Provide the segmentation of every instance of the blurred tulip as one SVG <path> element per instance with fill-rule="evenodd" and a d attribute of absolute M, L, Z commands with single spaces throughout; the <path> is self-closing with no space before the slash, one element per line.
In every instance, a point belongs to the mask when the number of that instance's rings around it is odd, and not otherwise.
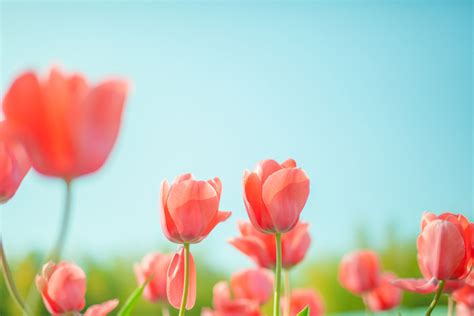
<path fill-rule="evenodd" d="M 246 170 L 244 173 L 243 182 L 244 200 L 248 215 L 253 225 L 259 230 L 264 233 L 284 233 L 290 231 L 297 224 L 301 212 L 308 198 L 310 186 L 310 181 L 305 171 L 296 167 L 296 163 L 292 158 L 280 164 L 273 160 L 263 160 L 256 167 L 253 172 Z"/>
<path fill-rule="evenodd" d="M 316 291 L 312 289 L 294 289 L 291 294 L 290 305 L 290 316 L 295 316 L 301 311 L 308 306 L 310 311 L 309 316 L 319 316 L 324 315 L 324 302 L 320 294 Z M 282 305 L 286 304 L 286 299 L 283 298 Z"/>
<path fill-rule="evenodd" d="M 369 250 L 360 250 L 345 255 L 342 259 L 339 268 L 339 281 L 344 288 L 356 295 L 361 295 L 376 288 L 379 284 L 380 266 L 377 254 Z"/>
<path fill-rule="evenodd" d="M 231 298 L 231 292 L 228 283 L 224 281 L 221 281 L 216 284 L 213 289 L 213 302 L 214 310 L 208 309 L 203 309 L 201 316 L 261 316 L 259 302 L 257 299 L 241 298 L 236 298 L 234 294 L 234 299 Z"/>
<path fill-rule="evenodd" d="M 397 277 L 392 273 L 388 272 L 381 275 L 379 285 L 373 290 L 369 292 L 365 295 L 365 301 L 369 309 L 374 312 L 377 312 L 390 310 L 396 307 L 400 304 L 402 297 L 402 290 L 392 284 L 391 281 Z"/>
<path fill-rule="evenodd" d="M 78 74 L 68 75 L 64 74 L 54 67 L 50 72 L 48 77 L 41 79 L 33 72 L 25 72 L 15 80 L 4 97 L 3 106 L 5 117 L 20 130 L 33 167 L 39 172 L 48 176 L 59 177 L 69 181 L 74 178 L 97 171 L 105 162 L 116 140 L 120 125 L 125 100 L 127 92 L 127 85 L 124 81 L 116 79 L 108 80 L 94 86 L 87 83 L 84 77 Z"/>
<path fill-rule="evenodd" d="M 170 304 L 179 310 L 182 301 L 185 279 L 185 249 L 183 246 L 178 253 L 175 253 L 170 263 L 167 273 L 167 297 Z M 188 292 L 186 304 L 186 309 L 190 309 L 194 306 L 196 299 L 196 271 L 194 261 L 192 254 L 189 251 L 189 262 L 188 271 L 189 275 Z"/>
<path fill-rule="evenodd" d="M 456 305 L 456 316 L 474 316 L 474 308 L 472 308 L 464 304 L 461 303 Z"/>
<path fill-rule="evenodd" d="M 231 276 L 230 285 L 235 298 L 238 299 L 242 298 L 258 302 L 259 304 L 263 304 L 271 298 L 272 294 L 274 277 L 270 271 L 262 268 L 249 268 L 236 273 Z"/>
<path fill-rule="evenodd" d="M 438 289 L 439 281 L 444 281 L 444 285 L 443 292 L 448 293 L 459 288 L 463 285 L 463 280 L 467 275 L 471 269 L 473 264 L 472 243 L 473 233 L 471 225 L 463 215 L 457 215 L 450 213 L 444 213 L 439 216 L 428 212 L 423 215 L 421 225 L 421 232 L 417 241 L 419 267 L 424 279 L 403 279 L 394 281 L 395 285 L 403 289 L 423 294 L 433 293 Z"/>
<path fill-rule="evenodd" d="M 452 295 L 453 299 L 459 304 L 463 304 L 469 308 L 474 310 L 474 270 L 467 279 L 465 285 L 461 288 L 453 292 Z"/>
<path fill-rule="evenodd" d="M 217 177 L 212 180 L 204 181 L 194 180 L 193 174 L 185 174 L 176 178 L 171 186 L 164 180 L 161 186 L 161 223 L 162 229 L 166 237 L 171 241 L 177 243 L 197 243 L 203 240 L 212 230 L 217 224 L 227 219 L 232 213 L 218 211 L 222 187 L 221 181 Z"/>
<path fill-rule="evenodd" d="M 239 222 L 238 225 L 241 236 L 234 238 L 229 241 L 233 246 L 248 256 L 261 267 L 271 269 L 275 268 L 276 256 L 275 236 L 269 234 L 265 234 L 255 229 L 253 225 L 249 222 Z M 282 264 L 284 269 L 289 269 L 301 262 L 304 258 L 307 252 L 311 242 L 311 238 L 308 232 L 308 223 L 302 222 L 298 222 L 294 229 L 282 235 Z"/>
<path fill-rule="evenodd" d="M 144 298 L 151 302 L 165 301 L 167 300 L 166 289 L 167 278 L 166 277 L 167 273 L 172 257 L 170 254 L 150 253 L 143 258 L 142 261 L 134 266 L 135 273 L 137 280 L 140 285 L 146 282 L 151 276 L 152 278 L 148 285 L 145 288 L 143 294 Z"/>
<path fill-rule="evenodd" d="M 84 315 L 85 316 L 107 316 L 110 312 L 116 308 L 119 302 L 117 299 L 113 299 L 115 300 L 110 300 L 103 303 L 102 304 L 94 305 L 88 308 Z"/>
<path fill-rule="evenodd" d="M 6 202 L 14 196 L 21 182 L 29 170 L 30 168 L 30 161 L 22 144 L 15 138 L 15 133 L 12 129 L 12 126 L 5 121 L 1 121 L 0 124 L 0 204 Z"/>
<path fill-rule="evenodd" d="M 57 265 L 52 262 L 49 262 L 43 266 L 41 275 L 36 275 L 36 285 L 42 296 L 45 305 L 47 309 L 51 314 L 56 315 L 71 312 L 79 312 L 85 307 L 86 280 L 86 276 L 82 269 L 75 265 L 67 262 L 62 262 Z"/>

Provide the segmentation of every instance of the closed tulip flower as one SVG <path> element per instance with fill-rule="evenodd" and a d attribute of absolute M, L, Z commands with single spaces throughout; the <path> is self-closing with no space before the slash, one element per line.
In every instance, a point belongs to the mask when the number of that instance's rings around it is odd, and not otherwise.
<path fill-rule="evenodd" d="M 456 306 L 456 316 L 474 316 L 474 308 L 468 306 L 462 303 L 458 303 Z"/>
<path fill-rule="evenodd" d="M 151 302 L 155 303 L 161 301 L 167 301 L 166 290 L 167 279 L 166 277 L 168 269 L 172 256 L 168 254 L 154 253 L 150 253 L 144 257 L 140 263 L 136 264 L 134 268 L 136 277 L 139 284 L 143 284 L 152 276 L 151 280 L 145 288 L 143 294 L 144 298 Z"/>
<path fill-rule="evenodd" d="M 380 266 L 377 254 L 369 250 L 360 250 L 345 255 L 342 259 L 339 268 L 339 281 L 344 288 L 356 295 L 361 295 L 376 288 L 379 284 Z"/>
<path fill-rule="evenodd" d="M 273 286 L 273 274 L 268 270 L 261 268 L 251 268 L 243 270 L 232 275 L 230 282 L 231 288 L 235 298 L 240 298 L 247 299 L 258 302 L 259 304 L 263 304 L 271 298 Z"/>
<path fill-rule="evenodd" d="M 222 212 L 218 210 L 221 195 L 222 185 L 218 177 L 207 181 L 195 180 L 192 174 L 185 174 L 176 178 L 171 187 L 166 180 L 162 182 L 161 191 L 161 223 L 162 229 L 166 237 L 171 241 L 177 243 L 197 243 L 203 240 L 212 230 L 217 224 L 227 219 L 231 214 L 231 212 Z"/>
<path fill-rule="evenodd" d="M 260 306 L 257 300 L 255 300 L 244 298 L 232 298 L 228 283 L 224 281 L 221 281 L 216 284 L 213 289 L 213 302 L 214 310 L 207 308 L 203 309 L 201 316 L 261 316 Z"/>
<path fill-rule="evenodd" d="M 58 315 L 71 312 L 80 312 L 85 306 L 86 280 L 86 276 L 82 269 L 72 263 L 63 262 L 56 264 L 49 262 L 43 266 L 42 273 L 36 277 L 36 285 L 42 296 L 45 306 L 50 313 L 54 315 Z"/>
<path fill-rule="evenodd" d="M 297 168 L 295 160 L 290 159 L 280 164 L 273 160 L 262 160 L 253 171 L 245 171 L 243 179 L 244 200 L 248 215 L 253 225 L 262 232 L 267 233 L 284 233 L 289 231 L 294 228 L 298 221 L 309 194 L 310 183 L 309 178 L 304 170 Z"/>
<path fill-rule="evenodd" d="M 402 297 L 402 290 L 391 283 L 396 277 L 393 273 L 387 273 L 381 274 L 379 285 L 373 290 L 369 292 L 365 295 L 365 300 L 367 305 L 370 310 L 374 312 L 378 312 L 390 310 L 396 307 L 400 304 Z"/>
<path fill-rule="evenodd" d="M 48 176 L 59 177 L 69 181 L 77 177 L 94 172 L 104 164 L 116 140 L 120 125 L 125 100 L 127 92 L 127 85 L 124 81 L 116 79 L 107 80 L 95 85 L 89 84 L 83 76 L 78 74 L 68 75 L 63 73 L 54 67 L 46 78 L 40 78 L 33 72 L 27 72 L 19 76 L 13 83 L 5 95 L 3 106 L 5 117 L 20 130 L 33 167 L 39 172 Z"/>
<path fill-rule="evenodd" d="M 110 300 L 105 302 L 101 304 L 94 305 L 88 308 L 84 315 L 85 316 L 107 316 L 110 312 L 116 308 L 119 303 L 119 301 L 115 299 L 114 300 Z"/>
<path fill-rule="evenodd" d="M 289 313 L 290 316 L 295 316 L 301 311 L 308 306 L 309 308 L 309 316 L 319 316 L 324 315 L 324 302 L 320 294 L 316 291 L 312 289 L 294 289 L 291 294 Z M 283 305 L 287 303 L 285 298 L 283 301 Z"/>
<path fill-rule="evenodd" d="M 450 213 L 445 213 L 438 216 L 432 213 L 425 213 L 422 218 L 421 228 L 421 232 L 417 239 L 418 257 L 418 261 L 419 267 L 424 279 L 402 279 L 394 281 L 395 284 L 403 289 L 423 294 L 432 293 L 437 290 L 441 281 L 443 281 L 443 292 L 452 292 L 463 285 L 462 281 L 467 275 L 471 269 L 473 264 L 472 244 L 473 228 L 466 218 L 462 215 L 457 215 Z"/>
<path fill-rule="evenodd" d="M 239 222 L 238 226 L 241 236 L 234 238 L 229 241 L 233 246 L 248 256 L 261 267 L 271 269 L 275 268 L 276 256 L 275 236 L 262 233 L 256 229 L 250 222 Z M 286 269 L 290 269 L 299 263 L 303 260 L 309 248 L 311 242 L 311 238 L 308 232 L 308 223 L 302 222 L 298 222 L 294 229 L 282 235 L 282 266 Z"/>
<path fill-rule="evenodd" d="M 30 161 L 23 146 L 16 137 L 11 125 L 4 121 L 0 122 L 0 204 L 6 202 L 14 196 L 20 184 L 30 168 Z"/>

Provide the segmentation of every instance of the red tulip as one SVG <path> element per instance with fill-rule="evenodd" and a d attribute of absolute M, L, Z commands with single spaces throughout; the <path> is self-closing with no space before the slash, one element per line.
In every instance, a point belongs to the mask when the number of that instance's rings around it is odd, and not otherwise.
<path fill-rule="evenodd" d="M 227 282 L 221 281 L 216 284 L 213 289 L 213 302 L 214 310 L 208 309 L 203 309 L 201 316 L 261 316 L 259 301 L 245 298 L 236 298 L 232 299 L 229 287 Z"/>
<path fill-rule="evenodd" d="M 30 161 L 22 144 L 16 139 L 11 125 L 4 121 L 0 121 L 0 204 L 6 202 L 14 196 L 21 182 L 29 170 L 30 168 Z"/>
<path fill-rule="evenodd" d="M 452 295 L 453 299 L 459 304 L 463 304 L 467 307 L 474 310 L 474 272 L 471 272 L 469 276 L 466 278 L 465 285 L 461 288 L 453 292 Z"/>
<path fill-rule="evenodd" d="M 394 284 L 403 289 L 423 294 L 431 293 L 436 291 L 441 280 L 445 282 L 444 292 L 450 292 L 462 286 L 462 281 L 467 275 L 471 269 L 474 261 L 473 257 L 472 248 L 473 228 L 466 218 L 462 215 L 457 215 L 450 213 L 445 213 L 438 216 L 432 213 L 425 213 L 422 218 L 421 231 L 417 241 L 418 253 L 418 263 L 424 279 L 404 279 L 394 281 Z"/>
<path fill-rule="evenodd" d="M 66 75 L 56 69 L 52 69 L 48 77 L 40 80 L 34 72 L 27 72 L 21 75 L 15 80 L 5 96 L 3 104 L 3 108 L 6 118 L 20 129 L 33 166 L 37 171 L 45 175 L 63 178 L 69 180 L 98 170 L 105 162 L 116 140 L 120 125 L 123 107 L 127 92 L 127 86 L 124 81 L 115 79 L 106 81 L 94 86 L 90 85 L 80 74 Z"/>
<path fill-rule="evenodd" d="M 380 282 L 378 286 L 373 290 L 369 292 L 365 295 L 365 301 L 369 309 L 374 312 L 378 312 L 383 311 L 390 310 L 396 307 L 400 304 L 402 297 L 402 291 L 390 282 L 397 277 L 392 273 L 383 273 L 380 278 Z"/>
<path fill-rule="evenodd" d="M 295 316 L 301 311 L 308 306 L 310 311 L 309 316 L 319 316 L 324 315 L 325 308 L 323 299 L 319 293 L 312 289 L 294 289 L 291 294 L 290 305 L 290 316 Z M 283 303 L 282 305 L 286 304 L 286 299 L 283 299 Z"/>
<path fill-rule="evenodd" d="M 178 309 L 180 308 L 183 292 L 185 269 L 184 271 L 185 251 L 182 247 L 179 252 L 174 255 L 169 266 L 167 273 L 167 297 L 170 304 L 174 307 Z M 191 253 L 189 253 L 189 281 L 188 294 L 186 304 L 186 309 L 190 309 L 194 306 L 196 299 L 196 271 L 193 257 Z"/>
<path fill-rule="evenodd" d="M 307 200 L 309 193 L 310 182 L 308 177 L 304 170 L 297 168 L 294 160 L 290 159 L 280 164 L 273 160 L 263 160 L 258 164 L 253 172 L 245 170 L 243 180 L 244 200 L 248 215 L 253 225 L 259 230 L 264 233 L 284 233 L 289 231 L 297 224 L 302 210 Z"/>
<path fill-rule="evenodd" d="M 354 294 L 359 295 L 374 289 L 379 285 L 379 277 L 380 273 L 379 260 L 377 254 L 369 250 L 360 250 L 345 255 L 341 261 L 339 268 L 339 280 L 342 286 Z"/>
<path fill-rule="evenodd" d="M 212 180 L 204 181 L 194 180 L 192 174 L 185 174 L 176 178 L 170 187 L 165 179 L 161 186 L 161 223 L 164 234 L 171 241 L 177 243 L 198 243 L 206 237 L 218 223 L 226 220 L 232 213 L 218 211 L 222 187 L 221 181 L 217 177 Z"/>
<path fill-rule="evenodd" d="M 259 304 L 263 304 L 271 298 L 273 287 L 273 274 L 268 270 L 261 268 L 249 268 L 233 274 L 230 281 L 231 288 L 235 298 L 240 299 L 240 298 L 247 299 L 258 302 Z"/>
<path fill-rule="evenodd" d="M 115 300 L 110 300 L 103 303 L 102 304 L 94 305 L 88 308 L 84 315 L 85 316 L 107 316 L 110 312 L 116 308 L 119 302 L 118 300 L 114 299 Z"/>
<path fill-rule="evenodd" d="M 151 276 L 152 278 L 148 285 L 145 288 L 143 294 L 144 298 L 151 302 L 166 301 L 167 297 L 166 293 L 167 273 L 172 257 L 170 254 L 150 253 L 144 257 L 140 263 L 136 264 L 134 268 L 137 280 L 139 284 L 144 284 Z"/>
<path fill-rule="evenodd" d="M 474 316 L 474 308 L 472 308 L 464 304 L 461 303 L 456 305 L 456 316 Z"/>
<path fill-rule="evenodd" d="M 36 285 L 42 296 L 45 305 L 47 309 L 51 314 L 56 315 L 72 312 L 79 312 L 85 307 L 86 277 L 82 269 L 75 265 L 67 262 L 63 262 L 56 264 L 49 262 L 43 266 L 41 275 L 36 276 Z"/>
<path fill-rule="evenodd" d="M 241 236 L 234 238 L 229 241 L 232 245 L 243 253 L 247 255 L 261 267 L 270 269 L 274 268 L 276 260 L 276 253 L 275 236 L 262 233 L 254 228 L 250 222 L 239 222 L 238 225 Z M 301 262 L 304 258 L 310 245 L 311 239 L 308 230 L 308 224 L 304 222 L 298 222 L 294 229 L 282 235 L 282 263 L 284 268 L 289 269 Z"/>

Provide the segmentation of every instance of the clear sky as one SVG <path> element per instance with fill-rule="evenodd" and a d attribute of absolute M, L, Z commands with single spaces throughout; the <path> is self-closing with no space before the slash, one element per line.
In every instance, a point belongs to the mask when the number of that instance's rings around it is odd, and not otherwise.
<path fill-rule="evenodd" d="M 86 252 L 103 259 L 118 254 L 140 256 L 149 251 L 170 244 L 162 234 L 158 214 L 158 197 L 161 180 L 191 171 L 199 178 L 220 177 L 223 183 L 222 209 L 235 212 L 230 220 L 218 226 L 202 244 L 193 247 L 197 252 L 206 253 L 214 264 L 231 267 L 249 262 L 225 243 L 227 239 L 237 234 L 236 219 L 247 219 L 242 199 L 241 181 L 243 170 L 252 168 L 260 159 L 273 158 L 281 161 L 292 156 L 311 176 L 311 193 L 302 217 L 310 222 L 314 241 L 311 251 L 313 257 L 341 253 L 354 247 L 355 227 L 363 224 L 375 246 L 384 238 L 386 226 L 394 222 L 398 234 L 413 238 L 418 231 L 420 216 L 424 210 L 462 212 L 474 220 L 473 198 L 472 25 L 471 1 L 371 1 L 261 2 L 159 3 L 145 2 L 127 3 L 1 3 L 1 62 L 0 67 L 2 95 L 14 77 L 23 70 L 32 68 L 44 73 L 50 65 L 61 65 L 66 71 L 81 71 L 94 81 L 116 74 L 124 76 L 133 83 L 119 139 L 105 167 L 96 174 L 77 180 L 74 189 L 74 215 L 65 256 L 75 260 Z M 32 249 L 46 249 L 51 245 L 58 229 L 63 193 L 61 182 L 30 172 L 13 201 L 1 208 L 2 229 L 8 252 L 21 255 Z"/>

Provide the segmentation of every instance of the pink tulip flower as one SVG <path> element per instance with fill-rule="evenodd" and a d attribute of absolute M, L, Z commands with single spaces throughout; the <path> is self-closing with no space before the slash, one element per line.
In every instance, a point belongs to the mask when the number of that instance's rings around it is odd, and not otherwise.
<path fill-rule="evenodd" d="M 310 181 L 305 171 L 297 167 L 294 160 L 290 159 L 280 164 L 273 160 L 263 160 L 256 167 L 253 172 L 245 170 L 243 180 L 244 202 L 250 219 L 255 228 L 264 233 L 284 233 L 289 231 L 295 227 L 299 220 L 300 214 L 308 198 L 310 187 Z"/>
<path fill-rule="evenodd" d="M 275 238 L 273 235 L 261 233 L 249 222 L 239 222 L 238 225 L 241 236 L 234 238 L 229 241 L 233 246 L 248 256 L 261 267 L 271 269 L 275 268 L 276 256 L 276 251 Z M 282 264 L 284 269 L 290 269 L 299 263 L 303 260 L 309 248 L 311 242 L 311 238 L 308 232 L 308 223 L 302 222 L 298 222 L 296 226 L 290 231 L 282 235 Z"/>
<path fill-rule="evenodd" d="M 356 295 L 360 295 L 375 289 L 379 285 L 380 267 L 379 260 L 377 254 L 369 250 L 360 250 L 345 255 L 342 259 L 339 268 L 339 281 L 344 288 Z"/>
<path fill-rule="evenodd" d="M 365 294 L 365 301 L 369 309 L 374 312 L 378 312 L 390 310 L 396 307 L 400 304 L 402 297 L 402 290 L 391 283 L 397 276 L 392 273 L 388 272 L 381 275 L 379 285 L 374 289 Z"/>
<path fill-rule="evenodd" d="M 150 253 L 145 256 L 140 263 L 135 264 L 134 269 L 137 280 L 140 285 L 146 282 L 151 277 L 153 277 L 145 288 L 143 294 L 144 298 L 153 303 L 167 300 L 166 289 L 167 278 L 166 276 L 172 257 L 170 254 Z"/>
<path fill-rule="evenodd" d="M 179 309 L 182 301 L 185 270 L 184 264 L 185 258 L 185 251 L 182 247 L 179 252 L 175 253 L 170 263 L 167 273 L 167 289 L 166 287 L 168 301 L 173 307 Z M 196 300 L 196 272 L 194 260 L 192 254 L 189 252 L 189 279 L 188 294 L 186 304 L 186 309 L 192 309 Z"/>
<path fill-rule="evenodd" d="M 85 316 L 107 316 L 110 312 L 116 308 L 119 303 L 120 302 L 116 299 L 112 300 L 110 300 L 105 302 L 101 304 L 94 305 L 88 308 L 84 315 Z"/>
<path fill-rule="evenodd" d="M 259 304 L 263 304 L 271 298 L 272 294 L 274 278 L 272 273 L 268 270 L 261 268 L 249 268 L 236 273 L 231 276 L 230 285 L 235 298 L 242 298 L 258 302 Z"/>
<path fill-rule="evenodd" d="M 291 294 L 290 305 L 290 316 L 295 316 L 307 306 L 309 307 L 309 316 L 320 316 L 324 315 L 325 308 L 323 299 L 320 294 L 316 291 L 312 289 L 294 289 Z M 286 298 L 281 302 L 284 307 L 286 303 L 287 305 Z"/>
<path fill-rule="evenodd" d="M 244 298 L 237 298 L 231 299 L 231 292 L 228 283 L 224 281 L 221 281 L 216 284 L 213 289 L 213 302 L 214 310 L 207 308 L 202 310 L 201 316 L 261 316 L 260 306 L 257 300 L 248 299 Z"/>
<path fill-rule="evenodd" d="M 231 212 L 222 212 L 218 210 L 221 195 L 222 185 L 218 177 L 212 180 L 204 181 L 195 180 L 192 174 L 185 174 L 176 178 L 171 186 L 164 180 L 161 187 L 161 221 L 162 229 L 165 235 L 170 241 L 181 244 L 188 243 L 197 243 L 203 240 L 214 228 L 219 223 L 226 220 L 231 214 Z"/>

